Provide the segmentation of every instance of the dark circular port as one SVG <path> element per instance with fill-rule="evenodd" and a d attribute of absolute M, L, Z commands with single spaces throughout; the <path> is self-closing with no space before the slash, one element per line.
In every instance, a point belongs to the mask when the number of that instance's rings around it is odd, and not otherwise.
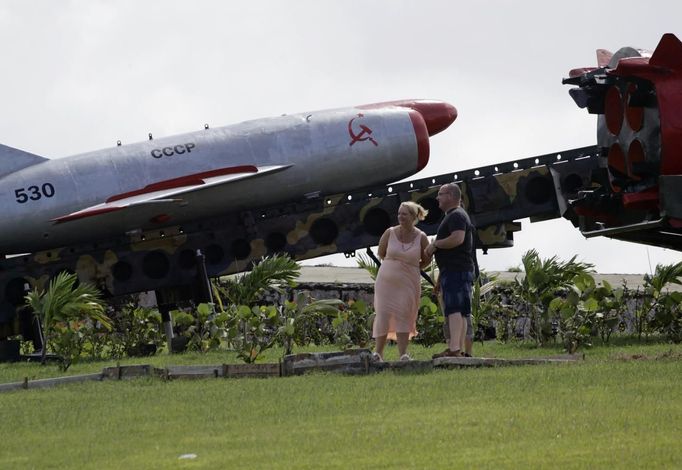
<path fill-rule="evenodd" d="M 237 260 L 242 260 L 247 258 L 251 252 L 251 248 L 250 244 L 247 240 L 243 239 L 238 239 L 233 242 L 231 246 L 231 250 Z"/>
<path fill-rule="evenodd" d="M 205 248 L 204 253 L 207 264 L 214 265 L 220 263 L 225 257 L 225 253 L 222 247 L 216 244 L 212 244 Z"/>
<path fill-rule="evenodd" d="M 562 184 L 564 192 L 569 193 L 575 193 L 583 187 L 582 178 L 577 174 L 573 173 L 566 176 L 564 179 Z"/>
<path fill-rule="evenodd" d="M 6 283 L 4 295 L 6 301 L 14 306 L 20 305 L 24 303 L 24 297 L 26 293 L 24 286 L 29 282 L 23 278 L 15 278 Z"/>
<path fill-rule="evenodd" d="M 310 236 L 317 244 L 326 245 L 333 243 L 339 233 L 337 225 L 332 220 L 324 218 L 315 220 L 310 229 Z"/>
<path fill-rule="evenodd" d="M 170 269 L 170 264 L 166 255 L 158 250 L 147 254 L 143 260 L 143 271 L 146 276 L 152 279 L 160 279 L 166 276 Z"/>
<path fill-rule="evenodd" d="M 115 280 L 121 282 L 128 281 L 132 277 L 133 269 L 130 263 L 123 261 L 118 261 L 112 268 L 112 274 Z"/>
<path fill-rule="evenodd" d="M 178 264 L 181 269 L 186 270 L 190 270 L 196 266 L 196 255 L 194 250 L 189 249 L 185 249 L 179 254 L 178 259 Z"/>
<path fill-rule="evenodd" d="M 280 252 L 286 246 L 287 242 L 286 237 L 281 233 L 277 232 L 273 232 L 266 237 L 265 242 L 266 246 L 270 252 Z"/>
<path fill-rule="evenodd" d="M 385 210 L 378 208 L 373 208 L 366 213 L 363 221 L 363 225 L 366 232 L 374 236 L 381 236 L 390 225 L 390 217 Z"/>
<path fill-rule="evenodd" d="M 554 187 L 551 178 L 545 177 L 537 176 L 530 179 L 525 186 L 525 195 L 527 200 L 534 204 L 543 204 L 549 201 L 552 197 L 554 193 Z"/>

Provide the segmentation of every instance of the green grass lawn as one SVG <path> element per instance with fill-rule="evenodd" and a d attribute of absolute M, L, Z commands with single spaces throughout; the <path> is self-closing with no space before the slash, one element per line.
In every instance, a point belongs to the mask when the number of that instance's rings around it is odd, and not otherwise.
<path fill-rule="evenodd" d="M 1 435 L 0 468 L 297 468 L 682 468 L 682 346 L 659 343 L 636 345 L 622 343 L 588 349 L 585 362 L 572 364 L 436 371 L 419 374 L 389 372 L 365 376 L 323 374 L 271 379 L 217 379 L 165 382 L 155 379 L 82 383 L 41 390 L 16 391 L 0 394 Z M 493 342 L 475 346 L 477 356 L 512 357 L 544 356 L 561 353 L 560 347 L 539 349 L 521 345 L 501 345 Z M 227 353 L 208 355 L 159 356 L 131 362 L 159 365 L 234 362 Z M 0 382 L 25 373 L 56 372 L 55 366 L 14 364 L 0 367 Z M 74 373 L 97 371 L 109 363 L 89 363 L 74 365 Z M 443 346 L 428 349 L 411 346 L 412 355 L 424 359 Z M 178 459 L 182 454 L 197 454 L 193 460 Z M 267 360 L 275 360 L 281 352 L 273 351 Z M 398 354 L 390 347 L 388 357 Z"/>

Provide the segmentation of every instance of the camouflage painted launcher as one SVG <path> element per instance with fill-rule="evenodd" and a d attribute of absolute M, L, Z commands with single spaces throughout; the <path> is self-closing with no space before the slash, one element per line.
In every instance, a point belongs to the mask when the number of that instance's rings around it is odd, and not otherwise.
<path fill-rule="evenodd" d="M 440 185 L 455 181 L 461 183 L 465 204 L 478 230 L 478 247 L 483 250 L 513 246 L 513 232 L 521 230 L 521 224 L 515 220 L 530 217 L 532 221 L 564 217 L 578 225 L 576 217 L 566 203 L 577 191 L 591 186 L 592 171 L 600 165 L 596 147 L 586 147 L 567 151 L 368 189 L 360 192 L 307 199 L 296 203 L 225 215 L 200 222 L 93 243 L 73 246 L 6 259 L 0 262 L 0 325 L 14 321 L 16 307 L 22 304 L 26 286 L 46 286 L 50 279 L 61 271 L 76 272 L 81 282 L 89 281 L 111 295 L 168 289 L 191 291 L 196 285 L 201 266 L 197 256 L 197 249 L 204 255 L 207 274 L 212 277 L 248 270 L 253 261 L 272 253 L 285 252 L 300 260 L 336 253 L 353 254 L 355 250 L 376 245 L 380 236 L 387 227 L 397 223 L 396 214 L 400 202 L 407 200 L 418 202 L 430 211 L 428 217 L 419 227 L 428 234 L 434 234 L 442 215 L 435 198 Z"/>

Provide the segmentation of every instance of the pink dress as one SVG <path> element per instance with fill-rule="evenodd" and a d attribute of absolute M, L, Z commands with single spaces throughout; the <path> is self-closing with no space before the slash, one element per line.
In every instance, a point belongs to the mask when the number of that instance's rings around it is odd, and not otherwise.
<path fill-rule="evenodd" d="M 375 283 L 374 306 L 376 314 L 373 326 L 373 337 L 387 335 L 389 339 L 396 340 L 396 333 L 409 333 L 410 338 L 416 335 L 416 322 L 421 292 L 420 276 L 421 242 L 423 233 L 417 229 L 417 235 L 412 243 L 402 243 L 395 232 L 396 228 L 391 228 L 389 237 L 386 255 L 379 270 Z"/>

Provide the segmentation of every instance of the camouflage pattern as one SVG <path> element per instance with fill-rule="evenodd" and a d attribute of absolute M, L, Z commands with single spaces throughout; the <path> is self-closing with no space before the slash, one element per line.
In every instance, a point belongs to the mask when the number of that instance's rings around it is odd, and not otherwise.
<path fill-rule="evenodd" d="M 227 214 L 181 226 L 176 226 L 98 242 L 72 246 L 9 258 L 0 262 L 0 324 L 11 330 L 16 308 L 23 303 L 24 286 L 44 288 L 57 273 L 63 271 L 76 272 L 81 282 L 92 282 L 110 296 L 153 290 L 164 293 L 164 299 L 196 296 L 198 274 L 197 249 L 204 255 L 207 274 L 212 277 L 248 270 L 253 262 L 266 255 L 283 251 L 300 260 L 336 253 L 354 254 L 355 250 L 375 246 L 386 228 L 397 223 L 398 206 L 402 201 L 411 200 L 419 203 L 429 210 L 429 216 L 418 226 L 428 234 L 434 235 L 442 215 L 435 198 L 440 185 L 455 181 L 461 184 L 465 204 L 478 230 L 477 247 L 483 250 L 513 246 L 513 233 L 521 229 L 518 219 L 544 220 L 563 216 L 570 219 L 573 215 L 565 202 L 581 188 L 590 186 L 590 174 L 599 162 L 595 146 L 577 149 L 483 167 L 332 196 L 308 199 L 289 204 Z"/>

